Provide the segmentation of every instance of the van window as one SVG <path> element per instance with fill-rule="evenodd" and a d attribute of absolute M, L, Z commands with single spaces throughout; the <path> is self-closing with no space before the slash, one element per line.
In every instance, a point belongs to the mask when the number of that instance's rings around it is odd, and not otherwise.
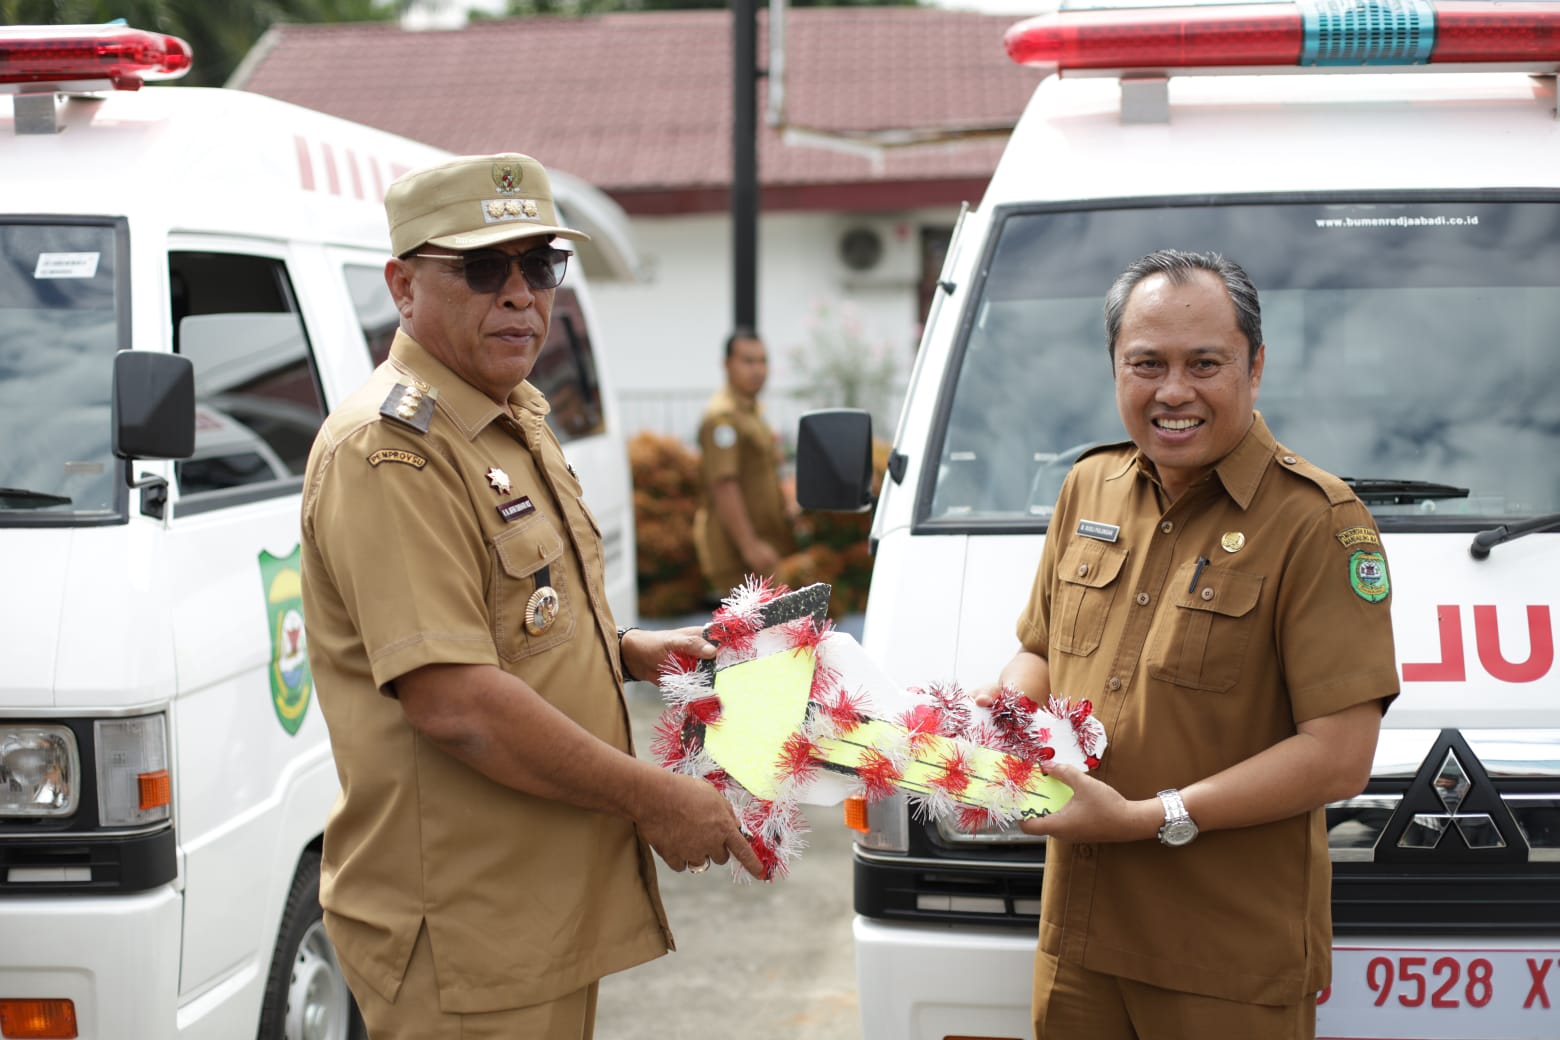
<path fill-rule="evenodd" d="M 170 254 L 170 281 L 175 350 L 193 361 L 196 387 L 197 426 L 195 455 L 174 465 L 181 496 L 200 496 L 246 487 L 252 493 L 218 496 L 221 502 L 252 499 L 257 489 L 264 495 L 291 492 L 301 477 L 313 439 L 324 417 L 323 401 L 304 328 L 284 265 L 275 258 L 224 253 L 178 252 Z"/>
<path fill-rule="evenodd" d="M 601 433 L 605 428 L 600 385 L 589 332 L 577 294 L 566 285 L 556 289 L 549 334 L 528 380 L 547 397 L 551 409 L 547 421 L 561 442 Z"/>
<path fill-rule="evenodd" d="M 1163 246 L 1222 253 L 1246 267 L 1261 294 L 1266 366 L 1257 404 L 1278 439 L 1340 477 L 1390 482 L 1363 496 L 1385 528 L 1437 526 L 1465 529 L 1560 508 L 1560 401 L 1549 390 L 1557 362 L 1553 336 L 1560 317 L 1560 205 L 1551 199 L 1501 201 L 1398 195 L 1281 204 L 1244 202 L 1089 209 L 1013 208 L 996 215 L 999 227 L 968 327 L 962 333 L 952 388 L 920 519 L 937 527 L 1042 529 L 1071 462 L 1091 444 L 1123 440 L 1103 331 L 1102 298 L 1115 276 L 1135 259 Z"/>
<path fill-rule="evenodd" d="M 399 322 L 399 314 L 385 281 L 384 268 L 358 264 L 348 264 L 343 266 L 343 273 L 354 308 L 368 346 L 372 363 L 376 367 L 386 359 Z"/>
<path fill-rule="evenodd" d="M 562 284 L 555 292 L 548 337 L 527 380 L 549 400 L 548 424 L 562 443 L 605 431 L 601 391 L 590 335 L 578 295 L 573 288 Z M 381 269 L 349 264 L 343 270 L 375 366 L 385 361 L 399 318 Z"/>
<path fill-rule="evenodd" d="M 9 219 L 0 223 L 0 526 L 109 522 L 121 518 L 123 508 L 122 466 L 111 456 L 111 394 L 113 354 L 129 344 L 126 239 L 122 222 Z"/>

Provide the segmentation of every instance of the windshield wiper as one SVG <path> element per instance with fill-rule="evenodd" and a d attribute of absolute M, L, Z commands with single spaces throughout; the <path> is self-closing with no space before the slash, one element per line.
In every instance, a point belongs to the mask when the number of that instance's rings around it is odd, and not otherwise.
<path fill-rule="evenodd" d="M 45 508 L 54 506 L 71 504 L 72 498 L 48 493 L 16 488 L 0 488 L 0 508 L 7 509 Z"/>
<path fill-rule="evenodd" d="M 1426 481 L 1393 479 L 1342 477 L 1362 500 L 1391 504 L 1410 504 L 1435 499 L 1466 498 L 1471 489 Z"/>
<path fill-rule="evenodd" d="M 1478 533 L 1469 548 L 1470 555 L 1477 560 L 1486 559 L 1495 545 L 1501 544 L 1529 534 L 1553 528 L 1560 527 L 1560 512 L 1538 517 L 1516 524 L 1500 526 Z"/>

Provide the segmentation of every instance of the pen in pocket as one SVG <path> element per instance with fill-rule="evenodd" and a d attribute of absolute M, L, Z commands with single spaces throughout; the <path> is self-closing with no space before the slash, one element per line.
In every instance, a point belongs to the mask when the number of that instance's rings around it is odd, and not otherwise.
<path fill-rule="evenodd" d="M 1188 589 L 1188 593 L 1194 592 L 1198 583 L 1202 570 L 1210 561 L 1205 557 L 1199 556 L 1196 561 L 1196 565 L 1194 571 L 1191 582 Z"/>

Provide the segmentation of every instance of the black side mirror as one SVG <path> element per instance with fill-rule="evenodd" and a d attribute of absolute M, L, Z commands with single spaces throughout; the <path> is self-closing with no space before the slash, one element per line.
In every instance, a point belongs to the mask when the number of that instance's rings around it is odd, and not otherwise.
<path fill-rule="evenodd" d="M 195 389 L 192 361 L 179 355 L 127 350 L 115 354 L 113 370 L 112 407 L 112 453 L 120 459 L 187 459 L 195 452 Z"/>
<path fill-rule="evenodd" d="M 796 463 L 797 503 L 805 509 L 853 512 L 862 512 L 872 507 L 872 442 L 870 413 L 859 409 L 834 409 L 806 413 L 799 420 Z"/>

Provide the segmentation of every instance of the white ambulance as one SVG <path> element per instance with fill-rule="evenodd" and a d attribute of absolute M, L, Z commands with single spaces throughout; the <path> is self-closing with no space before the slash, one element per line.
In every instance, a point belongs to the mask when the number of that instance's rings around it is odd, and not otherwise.
<path fill-rule="evenodd" d="M 6 579 L 0 621 L 0 1038 L 339 1040 L 362 1032 L 320 920 L 317 892 L 321 832 L 338 785 L 302 642 L 298 556 L 300 479 L 314 431 L 332 404 L 366 380 L 398 320 L 381 273 L 389 248 L 381 195 L 394 176 L 444 153 L 365 127 L 240 91 L 138 86 L 187 68 L 191 56 L 180 40 L 120 27 L 0 28 L 0 562 Z M 610 388 L 592 342 L 583 269 L 575 262 L 557 297 L 552 335 L 532 379 L 558 403 L 554 422 L 603 531 L 613 611 L 624 624 L 634 619 L 634 543 L 627 459 Z M 571 220 L 599 232 L 615 219 L 582 184 L 560 176 L 559 201 Z M 631 243 L 598 239 L 593 248 L 623 256 Z"/>
<path fill-rule="evenodd" d="M 1103 293 L 1126 264 L 1160 247 L 1222 252 L 1246 267 L 1261 292 L 1268 360 L 1257 405 L 1278 437 L 1352 484 L 1377 517 L 1392 566 L 1394 630 L 1402 680 L 1366 793 L 1327 810 L 1334 871 L 1334 984 L 1318 998 L 1321 1037 L 1458 1039 L 1560 1037 L 1560 670 L 1555 655 L 1560 556 L 1560 130 L 1556 109 L 1560 2 L 1307 1 L 1123 10 L 1078 3 L 1015 25 L 1005 39 L 1012 59 L 1046 70 L 983 198 L 958 225 L 921 344 L 873 524 L 876 558 L 863 635 L 864 648 L 902 684 L 990 682 L 1017 647 L 1015 633 L 1063 475 L 1088 445 L 1122 439 L 1102 327 Z M 902 804 L 882 803 L 855 847 L 858 990 L 867 1040 L 1030 1037 L 1030 982 L 1045 846 L 1018 833 L 964 833 L 908 818 Z M 863 502 L 860 416 L 807 417 L 798 438 L 803 504 L 845 506 Z"/>

